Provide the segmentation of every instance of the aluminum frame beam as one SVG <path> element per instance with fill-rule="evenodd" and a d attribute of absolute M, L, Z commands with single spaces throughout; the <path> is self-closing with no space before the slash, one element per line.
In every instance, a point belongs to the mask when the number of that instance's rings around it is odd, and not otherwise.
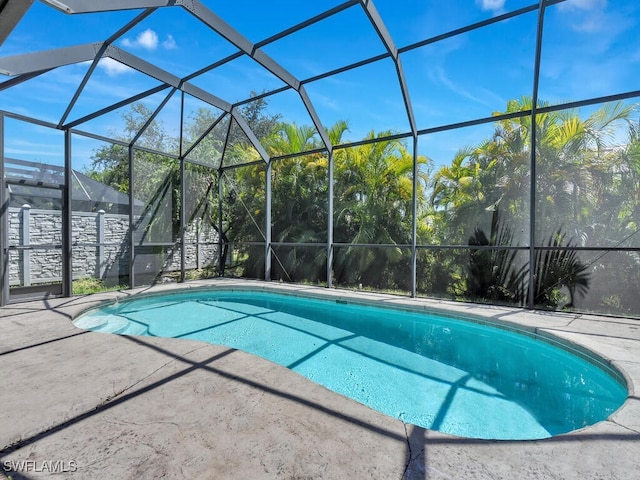
<path fill-rule="evenodd" d="M 398 50 L 392 37 L 377 10 L 372 0 L 360 0 L 360 3 L 381 40 L 389 53 L 394 59 L 398 59 Z"/>
<path fill-rule="evenodd" d="M 146 61 L 115 46 L 98 42 L 93 43 L 38 52 L 4 57 L 0 58 L 0 73 L 11 76 L 20 75 L 29 75 L 67 65 L 90 61 L 95 62 L 96 58 L 110 58 L 159 81 L 163 84 L 179 89 L 219 109 L 227 112 L 231 111 L 232 105 L 228 102 L 196 86 L 184 81 L 178 77 Z"/>
<path fill-rule="evenodd" d="M 44 51 L 4 57 L 0 58 L 0 73 L 10 76 L 21 75 L 27 75 L 63 66 L 89 61 L 93 61 L 97 58 L 110 58 L 159 81 L 164 84 L 180 89 L 209 104 L 227 112 L 231 110 L 231 103 L 217 97 L 187 82 L 183 82 L 180 78 L 138 57 L 112 45 L 105 47 L 103 42 L 93 43 Z"/>
<path fill-rule="evenodd" d="M 4 57 L 0 58 L 0 73 L 9 76 L 24 75 L 51 69 L 72 64 L 91 61 L 98 55 L 103 45 L 102 42 L 91 43 L 62 48 Z"/>
<path fill-rule="evenodd" d="M 383 44 L 394 62 L 400 86 L 407 115 L 413 136 L 417 136 L 417 126 L 413 110 L 412 104 L 410 100 L 409 91 L 406 81 L 398 49 L 392 37 L 383 21 L 372 0 L 360 0 L 361 5 Z"/>
<path fill-rule="evenodd" d="M 418 131 L 412 104 L 398 48 L 375 6 L 373 0 L 360 0 L 361 5 L 394 63 L 398 80 L 402 95 L 405 109 L 412 133 L 413 147 L 412 155 L 413 159 L 413 167 L 412 171 L 413 179 L 412 206 L 411 282 L 411 297 L 417 297 L 417 199 L 418 177 Z"/>
<path fill-rule="evenodd" d="M 228 114 L 227 112 L 223 112 L 222 114 L 217 117 L 214 121 L 192 144 L 188 148 L 180 155 L 185 158 L 189 156 L 189 155 L 213 130 Z M 192 162 L 195 163 L 200 163 L 198 162 Z"/>
<path fill-rule="evenodd" d="M 120 0 L 62 0 L 40 0 L 66 14 L 73 14 L 143 8 L 148 9 L 122 30 L 130 28 L 152 12 L 156 8 L 172 6 L 181 6 L 205 24 L 286 84 L 297 91 L 318 133 L 328 150 L 333 148 L 313 105 L 298 79 L 249 40 L 198 0 L 138 0 L 134 1 Z M 93 61 L 84 84 L 100 59 L 108 57 L 193 96 L 226 112 L 231 112 L 232 108 L 231 104 L 127 52 L 112 45 L 115 35 L 104 42 L 9 57 L 0 60 L 0 72 L 9 75 L 20 75 L 85 61 Z M 72 106 L 71 104 L 60 121 L 61 128 Z M 358 2 L 354 1 L 343 4 L 341 10 Z M 78 97 L 83 84 L 76 93 Z M 75 96 L 71 103 L 77 101 Z"/>
<path fill-rule="evenodd" d="M 147 8 L 170 6 L 176 4 L 176 0 L 88 0 L 39 0 L 43 3 L 56 9 L 66 14 L 76 14 L 98 12 Z"/>
<path fill-rule="evenodd" d="M 160 85 L 151 89 L 145 91 L 104 108 L 65 124 L 61 127 L 68 128 L 73 128 L 86 122 L 117 109 L 137 101 L 164 90 L 171 88 L 169 85 L 161 84 Z"/>
<path fill-rule="evenodd" d="M 327 149 L 331 150 L 332 146 L 321 122 L 310 99 L 302 87 L 302 82 L 292 74 L 217 15 L 197 0 L 192 0 L 188 2 L 179 2 L 182 6 L 197 18 L 237 48 L 243 52 L 298 93 L 306 108 L 314 125 Z"/>
<path fill-rule="evenodd" d="M 160 112 L 169 101 L 177 90 L 176 88 L 172 88 L 172 90 L 168 93 L 160 104 L 156 109 L 146 121 L 144 125 L 139 129 L 137 133 L 130 141 L 129 146 L 134 146 L 137 142 L 154 120 Z"/>
<path fill-rule="evenodd" d="M 536 160 L 537 142 L 537 132 L 536 123 L 541 56 L 543 45 L 543 33 L 545 10 L 545 0 L 539 0 L 539 6 L 534 63 L 534 69 L 532 93 L 531 124 L 532 125 L 530 137 L 530 161 L 529 224 L 529 262 L 528 287 L 527 307 L 531 309 L 535 309 L 535 284 L 536 280 L 535 276 L 536 266 L 536 219 L 537 197 L 536 193 L 537 185 L 537 164 Z"/>
<path fill-rule="evenodd" d="M 254 44 L 221 18 L 197 0 L 192 0 L 188 2 L 180 2 L 185 9 L 237 48 L 252 58 L 258 63 L 285 83 L 293 88 L 297 91 L 300 85 L 300 81 L 260 49 L 256 48 Z"/>
<path fill-rule="evenodd" d="M 33 0 L 0 0 L 0 46 L 2 44 L 17 25 L 33 3 Z"/>
<path fill-rule="evenodd" d="M 30 74 L 19 75 L 1 83 L 0 84 L 0 91 L 13 87 L 47 72 L 51 70 L 42 70 L 44 71 L 30 73 Z"/>
<path fill-rule="evenodd" d="M 187 77 L 180 78 L 111 44 L 128 28 L 121 29 L 109 39 L 103 42 L 23 55 L 0 58 L 0 72 L 14 77 L 0 84 L 0 91 L 59 67 L 80 62 L 93 61 L 90 68 L 57 128 L 65 130 L 65 168 L 70 172 L 71 144 L 71 127 L 161 90 L 170 88 L 171 92 L 157 109 L 129 146 L 130 160 L 133 153 L 133 145 L 176 90 L 181 90 L 184 110 L 184 93 L 188 93 L 223 112 L 207 132 L 211 131 L 226 115 L 230 114 L 266 163 L 266 183 L 267 203 L 265 249 L 265 276 L 269 280 L 271 269 L 271 187 L 272 160 L 241 114 L 238 106 L 253 100 L 231 104 L 189 83 L 190 79 L 245 54 L 287 85 L 260 96 L 265 97 L 291 88 L 297 91 L 328 152 L 330 188 L 328 204 L 329 218 L 329 232 L 327 240 L 328 256 L 330 260 L 335 243 L 332 234 L 333 206 L 333 152 L 338 149 L 382 140 L 361 141 L 333 147 L 303 84 L 358 67 L 379 60 L 390 58 L 394 63 L 411 129 L 410 133 L 395 135 L 389 138 L 411 137 L 413 141 L 414 175 L 412 262 L 412 296 L 416 294 L 416 196 L 418 176 L 417 149 L 418 135 L 523 115 L 528 112 L 476 120 L 422 130 L 417 129 L 400 56 L 404 52 L 531 11 L 538 10 L 538 23 L 532 107 L 528 113 L 534 122 L 537 114 L 549 108 L 538 108 L 537 101 L 543 20 L 546 6 L 562 3 L 567 0 L 538 0 L 536 4 L 400 48 L 396 46 L 372 0 L 349 0 L 328 11 L 265 40 L 254 44 L 204 5 L 200 0 L 40 0 L 45 4 L 67 14 L 139 9 L 147 9 L 128 25 L 134 25 L 160 7 L 182 7 L 238 49 L 237 53 Z M 288 35 L 328 16 L 357 4 L 361 6 L 386 49 L 386 53 L 301 81 L 263 51 L 261 47 Z M 159 86 L 113 105 L 67 125 L 62 125 L 101 58 L 111 58 L 159 81 Z M 34 0 L 0 0 L 0 46 L 31 5 Z M 536 250 L 535 239 L 535 130 L 532 134 L 531 156 L 530 255 L 530 275 L 533 270 Z M 183 178 L 185 157 L 197 143 L 185 151 L 179 150 Z M 2 153 L 2 122 L 5 115 L 0 111 L 0 156 Z M 130 266 L 132 287 L 135 282 L 133 260 Z M 326 275 L 331 286 L 331 261 Z M 185 185 L 182 177 L 181 194 L 184 201 Z M 134 259 L 135 247 L 132 240 L 130 255 Z M 594 98 L 577 104 L 597 103 Z M 133 165 L 130 161 L 130 177 L 132 185 Z M 533 309 L 533 298 L 529 297 L 529 307 Z M 567 108 L 566 104 L 549 109 Z M 222 163 L 218 173 L 223 176 Z M 184 228 L 184 215 L 182 211 L 181 220 Z M 67 188 L 71 179 L 67 174 Z M 219 178 L 219 192 L 223 192 Z M 0 179 L 3 165 L 0 161 Z M 184 276 L 184 258 L 181 271 Z M 625 98 L 631 94 L 620 94 Z"/>
<path fill-rule="evenodd" d="M 8 247 L 9 241 L 8 234 L 8 202 L 5 178 L 4 140 L 5 132 L 5 117 L 4 113 L 0 112 L 0 228 L 0 307 L 6 305 L 9 300 L 9 263 Z"/>
<path fill-rule="evenodd" d="M 108 39 L 104 43 L 101 49 L 100 54 L 96 56 L 81 82 L 77 88 L 73 96 L 59 122 L 59 126 L 63 125 L 71 112 L 94 71 L 98 65 L 99 61 L 107 47 L 120 37 L 138 24 L 154 12 L 156 9 L 147 9 L 120 29 Z"/>
<path fill-rule="evenodd" d="M 249 140 L 256 149 L 263 160 L 269 165 L 270 157 L 262 145 L 259 140 L 244 119 L 236 106 L 231 110 L 231 114 L 233 118 L 247 136 Z"/>
<path fill-rule="evenodd" d="M 73 180 L 72 159 L 72 134 L 70 129 L 65 129 L 64 134 L 64 187 L 62 193 L 63 197 L 62 228 L 62 295 L 66 297 L 72 296 L 73 288 L 73 262 L 72 231 L 73 227 L 72 220 L 72 184 Z"/>

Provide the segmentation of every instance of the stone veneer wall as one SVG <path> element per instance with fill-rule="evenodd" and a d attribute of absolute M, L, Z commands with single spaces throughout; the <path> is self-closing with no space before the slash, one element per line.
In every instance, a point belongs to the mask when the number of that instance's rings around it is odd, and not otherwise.
<path fill-rule="evenodd" d="M 27 285 L 61 281 L 62 251 L 58 249 L 50 250 L 37 249 L 37 245 L 62 244 L 62 216 L 60 211 L 35 209 L 25 206 L 21 208 L 9 207 L 9 245 L 30 245 L 28 250 L 9 250 L 9 275 L 10 285 Z M 92 277 L 107 279 L 128 276 L 129 216 L 101 212 L 72 212 L 72 263 L 73 279 Z M 199 220 L 188 226 L 185 233 L 186 253 L 185 269 L 197 269 L 216 265 L 218 261 L 218 235 L 212 226 Z M 170 246 L 136 247 L 136 272 L 142 275 L 158 275 L 164 272 L 179 271 L 181 260 L 179 242 Z M 23 219 L 28 219 L 28 229 L 24 228 Z"/>

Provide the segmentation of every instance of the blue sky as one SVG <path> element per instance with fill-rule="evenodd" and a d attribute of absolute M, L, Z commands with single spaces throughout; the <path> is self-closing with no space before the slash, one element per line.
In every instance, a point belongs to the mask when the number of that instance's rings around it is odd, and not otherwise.
<path fill-rule="evenodd" d="M 504 110 L 508 99 L 531 95 L 537 11 L 403 53 L 401 59 L 419 130 L 489 116 L 494 112 Z M 547 8 L 539 96 L 553 104 L 637 90 L 640 67 L 640 7 L 637 0 L 570 0 Z M 410 131 L 393 61 L 388 59 L 305 85 L 323 124 L 329 126 L 339 119 L 349 121 L 348 140 L 358 140 L 372 130 Z M 355 5 L 327 20 L 264 47 L 264 51 L 300 80 L 386 52 L 360 5 Z M 161 8 L 116 41 L 114 45 L 181 77 L 234 53 L 236 49 L 182 8 Z M 398 48 L 535 3 L 531 0 L 375 0 L 376 6 Z M 37 1 L 0 48 L 0 57 L 105 40 L 140 11 L 67 16 Z M 204 4 L 254 43 L 342 3 L 338 0 L 317 0 L 312 2 L 237 0 L 230 2 L 204 0 Z M 63 67 L 0 93 L 0 109 L 57 123 L 89 65 L 85 63 Z M 114 60 L 102 60 L 68 119 L 73 120 L 159 84 Z M 252 91 L 279 89 L 284 83 L 246 56 L 191 81 L 196 85 L 232 103 L 243 99 Z M 62 134 L 48 129 L 27 127 L 16 121 L 7 121 L 5 155 L 60 164 L 62 157 Z M 491 136 L 491 124 L 421 138 L 419 150 L 441 164 L 448 163 L 456 150 Z M 270 110 L 290 122 L 312 124 L 298 96 L 290 91 L 269 98 Z M 77 128 L 107 135 L 121 133 L 121 111 L 116 111 Z M 180 105 L 178 96 L 167 105 L 159 117 L 169 132 L 178 132 Z M 74 143 L 74 165 L 80 168 L 99 144 L 79 137 Z M 154 109 L 164 97 L 165 92 L 144 101 Z M 186 98 L 187 111 L 205 105 L 196 99 Z"/>

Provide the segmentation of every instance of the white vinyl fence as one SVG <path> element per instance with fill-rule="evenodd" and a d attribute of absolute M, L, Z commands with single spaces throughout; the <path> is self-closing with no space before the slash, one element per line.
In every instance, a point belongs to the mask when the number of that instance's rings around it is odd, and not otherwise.
<path fill-rule="evenodd" d="M 10 286 L 40 284 L 60 281 L 62 274 L 62 249 L 43 249 L 44 245 L 62 245 L 62 211 L 34 209 L 27 204 L 20 208 L 9 207 L 9 245 L 30 248 L 10 251 L 9 262 Z M 72 212 L 72 253 L 73 279 L 92 277 L 104 279 L 128 275 L 129 215 L 109 214 L 101 210 L 97 212 Z M 218 264 L 218 234 L 210 224 L 198 219 L 189 225 L 185 233 L 185 269 L 198 269 Z M 153 273 L 179 271 L 181 259 L 180 242 L 156 247 L 156 253 L 148 254 L 148 247 L 135 247 L 137 254 L 139 248 L 142 262 L 140 268 L 149 270 Z"/>

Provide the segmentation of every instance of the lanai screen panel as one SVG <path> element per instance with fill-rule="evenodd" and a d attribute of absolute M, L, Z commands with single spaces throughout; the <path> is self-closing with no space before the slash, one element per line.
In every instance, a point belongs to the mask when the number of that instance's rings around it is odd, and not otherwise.
<path fill-rule="evenodd" d="M 136 277 L 152 263 L 144 283 L 184 276 L 182 242 L 197 245 L 188 232 L 205 207 L 199 204 L 202 186 L 220 180 L 205 202 L 224 244 L 224 274 L 289 281 L 305 281 L 492 302 L 615 313 L 640 311 L 635 298 L 624 293 L 620 272 L 636 287 L 640 187 L 637 157 L 638 130 L 637 37 L 640 14 L 637 2 L 527 1 L 341 1 L 303 2 L 294 9 L 286 2 L 149 1 L 131 2 L 131 10 L 68 15 L 37 1 L 0 46 L 0 70 L 9 76 L 0 86 L 0 110 L 46 121 L 51 130 L 72 130 L 73 168 L 131 200 L 134 231 L 130 240 Z M 37 155 L 16 158 L 32 162 L 58 151 L 58 168 L 64 170 L 64 144 L 48 148 L 48 134 L 11 133 L 13 119 L 5 116 L 4 153 L 38 144 Z M 86 137 L 134 155 L 132 183 L 128 166 L 115 161 L 100 171 L 91 168 L 96 154 L 81 148 Z M 400 166 L 394 163 L 398 151 L 382 152 L 378 168 L 365 150 L 396 142 L 408 151 Z M 585 267 L 559 273 L 540 289 L 532 279 L 545 277 L 545 264 Z M 114 9 L 114 2 L 68 0 L 73 9 Z M 296 230 L 308 200 L 316 213 L 303 229 Z M 310 175 L 311 158 L 319 157 L 327 164 Z M 483 265 L 500 275 L 489 278 L 478 273 Z M 155 194 L 164 181 L 172 192 Z M 516 271 L 500 270 L 505 263 L 517 265 Z M 573 253 L 572 261 L 562 259 L 563 252 Z"/>
<path fill-rule="evenodd" d="M 220 250 L 224 239 L 224 232 L 220 234 L 220 218 L 218 182 L 218 176 L 216 172 L 204 166 L 186 162 L 185 167 L 185 208 L 184 212 L 185 242 L 185 267 L 196 278 L 210 278 L 221 274 L 220 261 L 226 261 L 227 250 Z"/>
<path fill-rule="evenodd" d="M 162 281 L 162 275 L 168 275 L 181 270 L 181 254 L 178 240 L 180 233 L 179 210 L 179 194 L 180 190 L 179 173 L 179 162 L 172 158 L 143 151 L 135 150 L 133 157 L 133 184 L 132 193 L 134 197 L 142 202 L 142 206 L 137 208 L 133 213 L 134 227 L 133 236 L 135 285 L 146 285 Z"/>

